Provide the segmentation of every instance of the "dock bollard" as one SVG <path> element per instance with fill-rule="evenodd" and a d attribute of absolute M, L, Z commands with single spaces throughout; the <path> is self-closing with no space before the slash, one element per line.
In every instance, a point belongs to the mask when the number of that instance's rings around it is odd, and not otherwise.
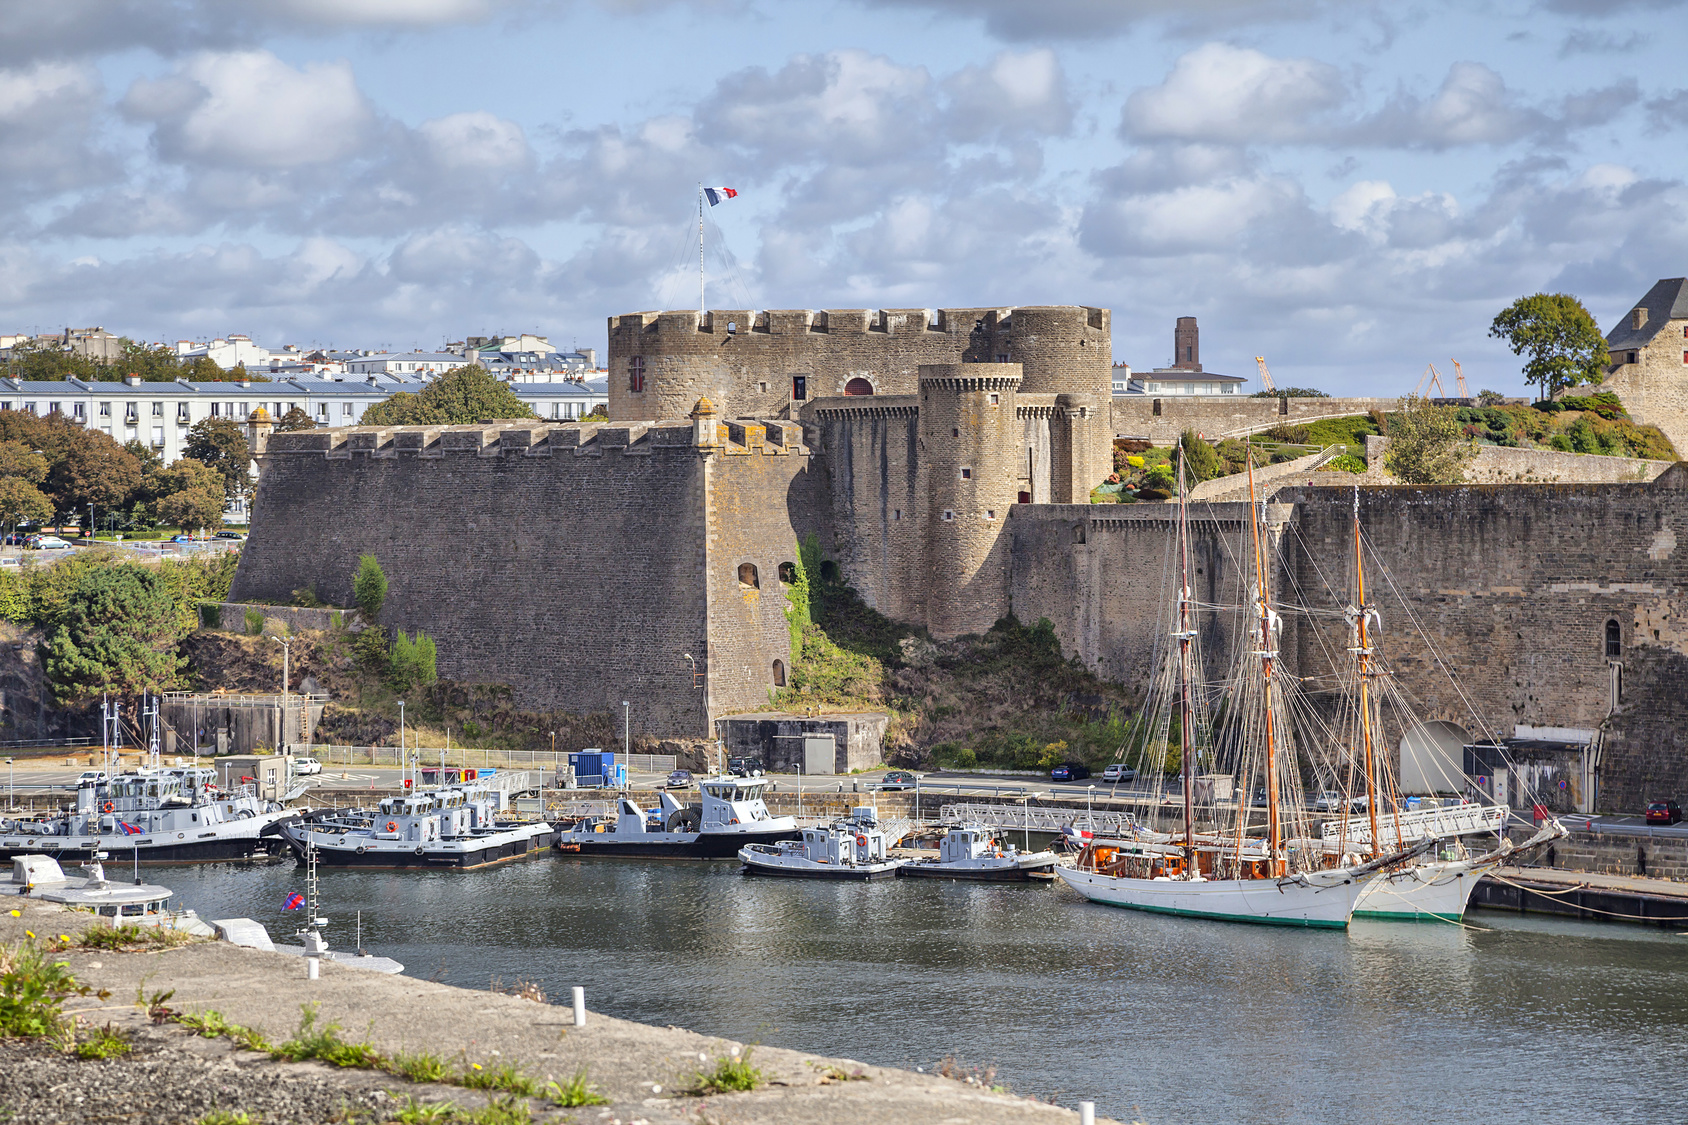
<path fill-rule="evenodd" d="M 316 957 L 307 957 L 307 980 L 318 980 L 320 973 L 320 959 Z"/>
<path fill-rule="evenodd" d="M 584 1000 L 584 989 L 581 985 L 572 988 L 573 1010 L 573 1021 L 575 1027 L 584 1027 L 586 1023 L 586 1012 Z"/>
<path fill-rule="evenodd" d="M 1080 1125 L 1094 1125 L 1095 1117 L 1095 1110 L 1094 1103 L 1089 1101 L 1081 1101 L 1079 1104 L 1079 1113 Z"/>

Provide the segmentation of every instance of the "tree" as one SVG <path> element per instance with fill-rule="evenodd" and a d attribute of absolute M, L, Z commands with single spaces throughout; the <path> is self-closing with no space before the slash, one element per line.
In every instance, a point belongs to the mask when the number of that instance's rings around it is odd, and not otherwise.
<path fill-rule="evenodd" d="M 83 570 L 65 602 L 50 621 L 42 648 L 44 670 L 60 705 L 79 703 L 106 691 L 125 696 L 174 687 L 183 663 L 175 651 L 182 634 L 181 620 L 164 578 L 153 570 L 135 564 L 91 566 Z"/>
<path fill-rule="evenodd" d="M 24 443 L 16 441 L 0 441 L 0 478 L 19 478 L 33 485 L 40 485 L 47 477 L 50 465 L 44 454 L 28 448 Z"/>
<path fill-rule="evenodd" d="M 0 522 L 9 532 L 24 522 L 42 523 L 50 519 L 54 513 L 52 503 L 33 483 L 20 476 L 0 477 Z"/>
<path fill-rule="evenodd" d="M 1506 340 L 1515 354 L 1529 356 L 1522 370 L 1527 383 L 1540 384 L 1542 399 L 1551 399 L 1564 390 L 1580 384 L 1602 382 L 1609 359 L 1609 350 L 1594 318 L 1574 295 L 1540 293 L 1519 299 L 1495 317 L 1488 335 Z"/>
<path fill-rule="evenodd" d="M 149 347 L 124 338 L 122 355 L 112 365 L 116 375 L 137 375 L 144 381 L 171 382 L 183 373 L 177 355 L 165 344 Z"/>
<path fill-rule="evenodd" d="M 223 477 L 217 470 L 197 460 L 183 457 L 157 474 L 154 486 L 157 497 L 154 508 L 166 521 L 180 528 L 184 533 L 193 529 L 221 527 L 226 501 Z"/>
<path fill-rule="evenodd" d="M 183 447 L 184 457 L 209 466 L 222 475 L 225 498 L 230 500 L 244 496 L 250 488 L 250 450 L 244 430 L 235 420 L 227 418 L 205 418 L 191 427 Z"/>
<path fill-rule="evenodd" d="M 1463 482 L 1465 468 L 1476 454 L 1475 446 L 1466 441 L 1456 408 L 1433 406 L 1425 399 L 1410 395 L 1401 400 L 1400 411 L 1390 417 L 1384 467 L 1402 482 L 1412 484 L 1453 484 Z"/>
<path fill-rule="evenodd" d="M 141 462 L 105 434 L 96 430 L 87 430 L 67 422 L 62 424 L 66 432 L 60 447 L 61 455 L 53 463 L 43 490 L 61 513 L 85 514 L 90 504 L 103 511 L 127 506 L 131 497 L 144 481 Z"/>
<path fill-rule="evenodd" d="M 383 607 L 388 588 L 388 581 L 376 557 L 372 554 L 365 554 L 360 557 L 359 564 L 354 580 L 354 599 L 365 623 L 372 625 L 376 623 Z"/>
<path fill-rule="evenodd" d="M 413 640 L 401 629 L 396 634 L 389 658 L 389 683 L 396 691 L 410 692 L 433 683 L 437 678 L 437 649 L 434 640 L 419 629 Z"/>
<path fill-rule="evenodd" d="M 275 432 L 288 432 L 308 430 L 315 428 L 315 423 L 308 413 L 296 406 L 292 406 L 276 423 Z"/>
<path fill-rule="evenodd" d="M 383 426 L 410 425 L 450 425 L 473 424 L 502 419 L 534 418 L 532 410 L 516 396 L 509 386 L 478 364 L 472 364 L 446 373 L 433 380 L 418 394 L 399 392 L 365 411 L 360 424 Z"/>
<path fill-rule="evenodd" d="M 1181 435 L 1180 444 L 1186 464 L 1186 485 L 1191 485 L 1214 478 L 1222 474 L 1223 466 L 1213 447 L 1200 437 L 1191 429 L 1185 429 Z"/>

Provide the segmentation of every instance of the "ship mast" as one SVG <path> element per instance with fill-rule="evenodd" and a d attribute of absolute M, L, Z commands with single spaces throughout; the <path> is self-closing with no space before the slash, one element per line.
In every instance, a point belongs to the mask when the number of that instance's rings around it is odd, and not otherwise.
<path fill-rule="evenodd" d="M 1265 773 L 1268 811 L 1268 866 L 1270 875 L 1276 877 L 1286 873 L 1280 857 L 1281 830 L 1272 692 L 1274 664 L 1277 653 L 1274 644 L 1274 615 L 1269 605 L 1264 551 L 1260 529 L 1260 512 L 1255 490 L 1251 451 L 1245 459 L 1247 464 L 1252 537 L 1255 558 L 1261 647 L 1259 653 L 1263 682 L 1264 726 L 1266 750 Z"/>
<path fill-rule="evenodd" d="M 1191 702 L 1192 666 L 1191 650 L 1194 633 L 1190 576 L 1190 556 L 1184 471 L 1185 458 L 1181 443 L 1177 450 L 1177 479 L 1179 510 L 1179 592 L 1177 637 L 1180 651 L 1179 672 L 1179 706 L 1181 741 L 1181 766 L 1186 833 L 1185 848 L 1185 879 L 1195 878 L 1198 873 L 1194 838 L 1192 736 L 1193 710 Z"/>
<path fill-rule="evenodd" d="M 1353 512 L 1353 532 L 1354 558 L 1358 604 L 1356 618 L 1355 653 L 1359 686 L 1359 701 L 1366 797 L 1371 837 L 1371 852 L 1374 857 L 1382 853 L 1379 839 L 1375 777 L 1372 714 L 1369 686 L 1374 673 L 1372 661 L 1373 652 L 1368 633 L 1368 618 L 1370 614 L 1366 601 L 1359 515 L 1359 494 L 1356 486 L 1354 491 Z M 1396 847 L 1402 842 L 1397 837 Z"/>

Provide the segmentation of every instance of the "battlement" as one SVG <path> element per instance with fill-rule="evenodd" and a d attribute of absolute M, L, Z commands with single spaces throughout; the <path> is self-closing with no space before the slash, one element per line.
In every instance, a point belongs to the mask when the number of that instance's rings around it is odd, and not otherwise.
<path fill-rule="evenodd" d="M 1016 317 L 1042 331 L 1057 329 L 1106 334 L 1110 331 L 1108 309 L 1085 306 L 1029 306 L 1025 307 L 944 309 L 914 308 L 810 310 L 683 310 L 649 311 L 615 315 L 608 318 L 609 338 L 630 342 L 642 336 L 787 336 L 807 334 L 869 334 L 901 335 L 922 334 L 966 335 L 980 328 L 990 332 L 1013 332 Z"/>
<path fill-rule="evenodd" d="M 314 456 L 330 460 L 418 458 L 433 460 L 468 454 L 479 458 L 575 456 L 594 457 L 614 448 L 628 455 L 647 455 L 659 452 L 696 454 L 699 450 L 691 420 L 667 420 L 655 422 L 516 422 L 449 426 L 352 427 L 269 434 L 260 453 L 260 460 Z M 727 453 L 806 453 L 800 425 L 789 420 L 740 420 L 719 425 L 714 448 Z"/>

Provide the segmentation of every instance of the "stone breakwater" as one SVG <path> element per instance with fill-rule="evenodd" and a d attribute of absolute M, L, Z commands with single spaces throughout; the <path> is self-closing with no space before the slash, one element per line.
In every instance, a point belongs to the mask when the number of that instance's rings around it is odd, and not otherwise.
<path fill-rule="evenodd" d="M 610 1125 L 696 1125 L 700 1123 L 862 1125 L 944 1121 L 962 1125 L 1074 1122 L 1076 1112 L 959 1081 L 769 1046 L 756 1046 L 593 1014 L 577 1029 L 569 1007 L 322 963 L 320 980 L 308 981 L 301 958 L 207 941 L 158 952 L 77 951 L 61 954 L 78 980 L 110 996 L 73 997 L 65 1009 L 85 1027 L 111 1025 L 134 1036 L 134 1049 L 124 1058 L 80 1060 L 42 1041 L 0 1040 L 0 1100 L 12 1125 L 70 1125 L 115 1120 L 145 1125 L 180 1125 L 216 1112 L 245 1113 L 265 1124 L 392 1120 L 408 1102 L 452 1102 L 466 1111 L 484 1107 L 495 1095 L 450 1085 L 411 1082 L 382 1070 L 347 1069 L 316 1062 L 280 1062 L 221 1038 L 205 1038 L 174 1022 L 153 1023 L 136 999 L 173 991 L 166 1003 L 178 1013 L 218 1012 L 227 1023 L 259 1030 L 274 1044 L 298 1031 L 302 1005 L 315 1005 L 317 1029 L 337 1023 L 346 1042 L 365 1043 L 384 1057 L 424 1052 L 440 1057 L 453 1072 L 512 1066 L 542 1084 L 583 1075 L 606 1103 L 561 1110 L 542 1097 L 528 1100 L 534 1120 Z M 22 917 L 0 914 L 0 941 L 15 945 L 31 930 L 42 938 L 78 934 L 93 919 L 46 904 L 12 899 Z M 699 1074 L 747 1052 L 766 1083 L 749 1092 L 694 1096 Z"/>

